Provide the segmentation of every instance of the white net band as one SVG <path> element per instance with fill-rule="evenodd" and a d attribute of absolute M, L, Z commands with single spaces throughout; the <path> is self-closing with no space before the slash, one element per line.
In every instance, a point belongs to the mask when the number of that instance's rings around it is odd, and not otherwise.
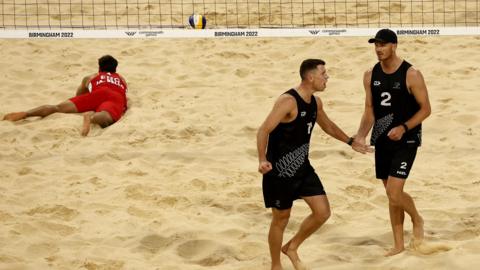
<path fill-rule="evenodd" d="M 0 38 L 20 38 L 45 39 L 96 38 L 195 38 L 245 38 L 268 37 L 318 37 L 341 36 L 374 36 L 378 28 L 296 28 L 294 29 L 216 29 L 194 30 L 167 29 L 159 30 L 134 30 L 130 29 L 124 30 L 10 30 L 0 31 Z M 398 36 L 430 36 L 461 35 L 480 35 L 480 27 L 444 27 L 440 28 L 429 27 L 425 28 L 391 28 L 396 32 Z"/>

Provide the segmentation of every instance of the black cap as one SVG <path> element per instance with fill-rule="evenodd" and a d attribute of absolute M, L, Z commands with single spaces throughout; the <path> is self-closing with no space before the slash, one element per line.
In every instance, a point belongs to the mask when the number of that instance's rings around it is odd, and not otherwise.
<path fill-rule="evenodd" d="M 389 29 L 381 29 L 376 33 L 375 37 L 368 40 L 369 43 L 373 43 L 377 42 L 384 43 L 397 43 L 397 36 L 394 31 L 393 31 Z"/>

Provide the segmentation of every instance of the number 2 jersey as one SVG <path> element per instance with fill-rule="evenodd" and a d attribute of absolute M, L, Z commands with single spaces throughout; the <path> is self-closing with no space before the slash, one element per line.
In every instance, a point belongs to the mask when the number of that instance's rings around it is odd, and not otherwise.
<path fill-rule="evenodd" d="M 408 90 L 406 82 L 407 72 L 412 65 L 406 61 L 403 61 L 399 68 L 393 74 L 385 74 L 379 62 L 373 67 L 370 87 L 371 87 L 372 98 L 375 121 L 370 141 L 371 145 L 384 146 L 392 146 L 405 144 L 415 146 L 421 146 L 421 124 L 411 129 L 403 135 L 401 141 L 394 141 L 389 139 L 387 135 L 391 129 L 404 123 L 412 117 L 420 108 L 413 95 Z"/>
<path fill-rule="evenodd" d="M 272 169 L 269 173 L 281 178 L 293 178 L 302 177 L 314 170 L 308 159 L 311 134 L 316 121 L 317 113 L 317 105 L 315 96 L 312 96 L 310 103 L 306 103 L 294 88 L 284 93 L 294 97 L 297 104 L 297 116 L 293 121 L 286 123 L 279 123 L 277 126 L 269 135 L 267 150 L 267 160 L 272 163 Z"/>

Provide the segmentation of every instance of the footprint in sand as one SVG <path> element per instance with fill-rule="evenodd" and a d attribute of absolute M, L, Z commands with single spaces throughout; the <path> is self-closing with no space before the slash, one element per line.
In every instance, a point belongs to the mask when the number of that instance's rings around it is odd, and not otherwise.
<path fill-rule="evenodd" d="M 430 243 L 424 240 L 422 241 L 418 241 L 414 239 L 413 238 L 409 245 L 409 249 L 415 252 L 417 252 L 424 255 L 430 255 L 448 251 L 452 249 L 453 248 L 445 244 L 437 243 Z"/>
<path fill-rule="evenodd" d="M 235 75 L 241 78 L 244 78 L 248 76 L 248 75 L 252 72 L 246 69 L 238 69 L 235 71 Z"/>
<path fill-rule="evenodd" d="M 354 197 L 359 198 L 369 198 L 372 193 L 373 193 L 374 189 L 372 188 L 368 188 L 363 186 L 355 185 L 350 185 L 345 188 L 346 193 Z"/>
<path fill-rule="evenodd" d="M 147 252 L 151 254 L 155 254 L 162 250 L 166 249 L 169 246 L 175 241 L 175 237 L 165 237 L 155 234 L 151 234 L 153 235 L 148 235 L 144 237 L 140 240 L 140 244 L 137 249 L 142 252 Z"/>
<path fill-rule="evenodd" d="M 177 247 L 177 254 L 184 259 L 192 263 L 204 266 L 216 266 L 222 264 L 228 257 L 232 257 L 233 251 L 229 247 L 221 245 L 213 241 L 209 240 L 204 240 L 200 239 L 198 240 L 190 240 L 185 242 L 181 244 Z"/>
<path fill-rule="evenodd" d="M 48 206 L 50 205 L 43 205 L 45 206 L 41 206 L 34 208 L 33 208 L 26 212 L 26 214 L 31 216 L 40 215 L 47 215 L 49 218 L 54 219 L 66 221 L 69 221 L 73 219 L 79 215 L 79 213 L 77 210 L 66 207 L 62 205 Z"/>
<path fill-rule="evenodd" d="M 267 244 L 262 242 L 241 242 L 237 248 L 236 249 L 234 255 L 235 259 L 236 259 L 240 261 L 248 261 L 253 259 L 259 256 L 259 254 L 263 254 L 268 248 Z"/>

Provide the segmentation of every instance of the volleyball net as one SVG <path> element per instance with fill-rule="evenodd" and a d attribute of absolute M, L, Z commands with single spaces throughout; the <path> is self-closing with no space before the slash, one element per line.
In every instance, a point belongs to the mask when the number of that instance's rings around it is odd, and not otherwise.
<path fill-rule="evenodd" d="M 208 28 L 254 28 L 343 27 L 383 27 L 448 26 L 480 26 L 480 0 L 322 0 L 187 0 L 183 1 L 175 0 L 92 0 L 88 1 L 68 0 L 3 0 L 0 4 L 0 28 L 7 29 L 125 29 L 182 28 L 187 27 L 188 16 L 195 13 L 206 16 Z"/>
<path fill-rule="evenodd" d="M 0 32 L 11 30 L 131 30 L 164 30 L 189 28 L 188 17 L 193 14 L 201 14 L 207 18 L 207 29 L 272 29 L 345 28 L 350 29 L 361 28 L 365 29 L 385 27 L 395 28 L 416 27 L 453 27 L 478 28 L 480 24 L 480 0 L 1 0 L 0 5 Z"/>

